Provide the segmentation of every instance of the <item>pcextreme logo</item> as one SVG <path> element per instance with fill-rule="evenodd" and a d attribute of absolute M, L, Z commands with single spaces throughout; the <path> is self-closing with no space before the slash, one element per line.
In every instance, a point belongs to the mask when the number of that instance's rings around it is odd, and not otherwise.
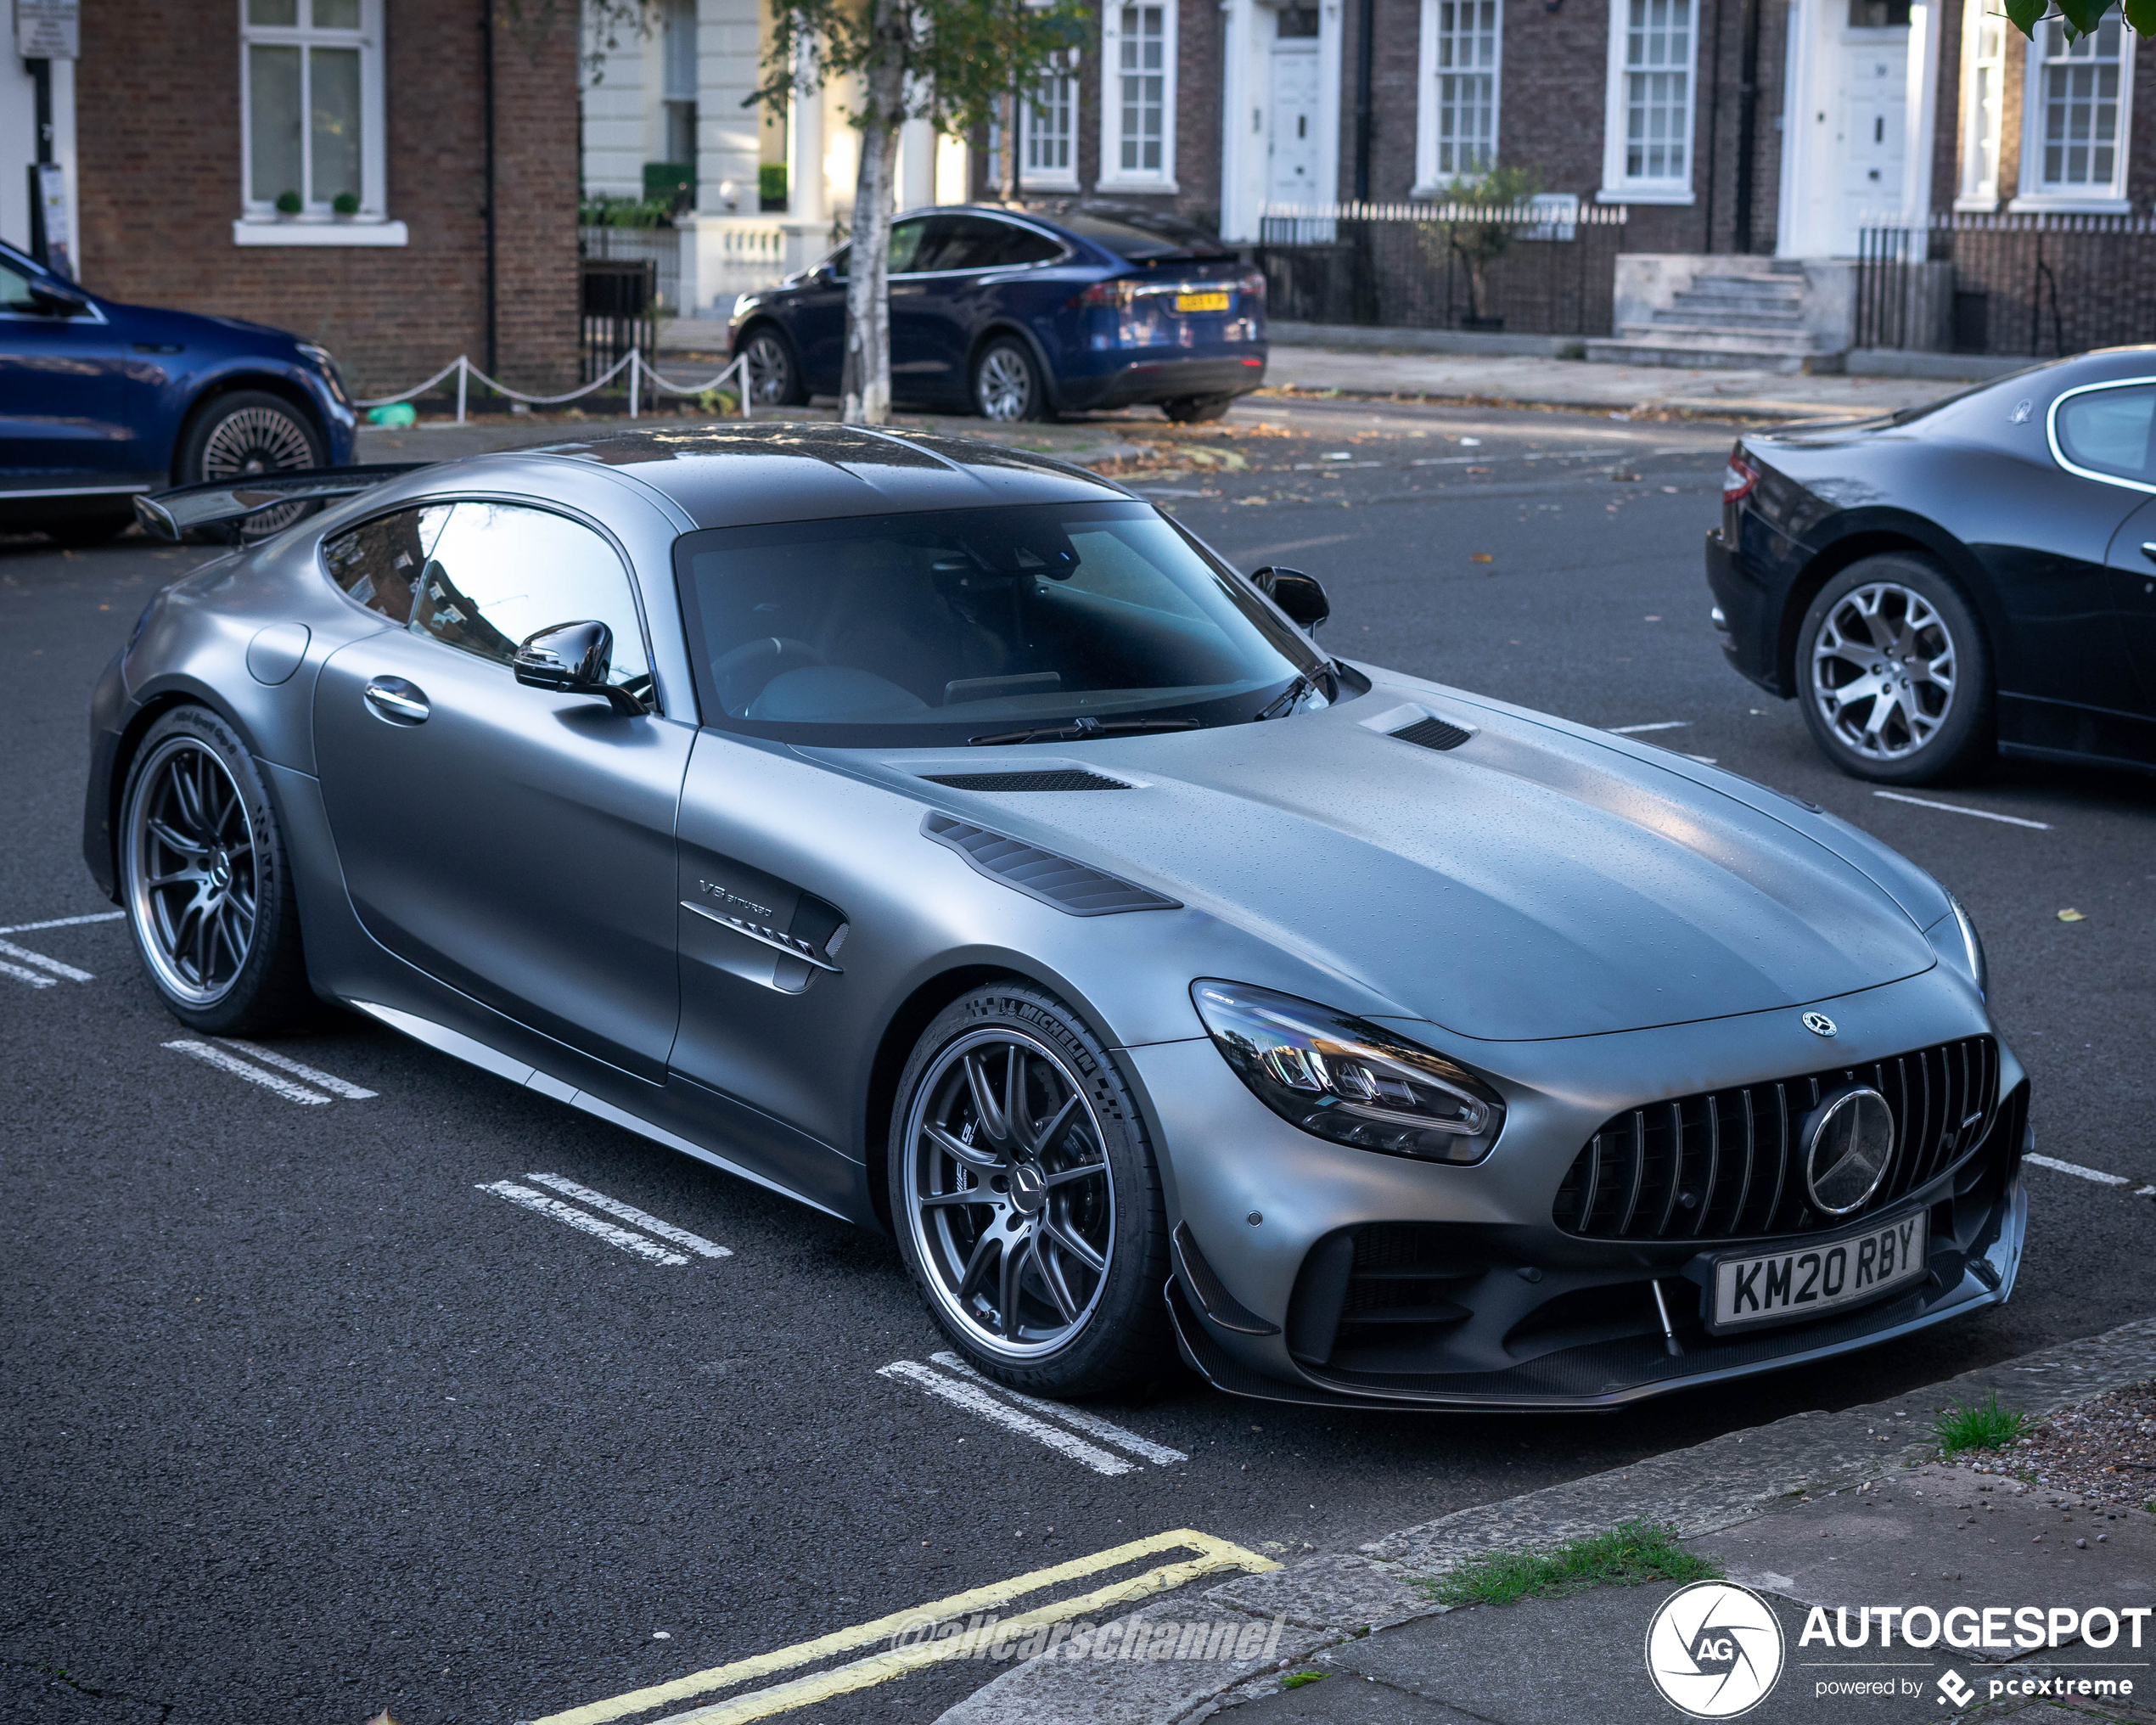
<path fill-rule="evenodd" d="M 1735 1718 L 1759 1704 L 1771 1692 L 1784 1666 L 1785 1649 L 1782 1629 L 1768 1604 L 1745 1587 L 1722 1582 L 1698 1582 L 1679 1590 L 1663 1603 L 1652 1619 L 1646 1638 L 1645 1661 L 1651 1682 L 1666 1701 L 1691 1717 L 1712 1720 Z"/>

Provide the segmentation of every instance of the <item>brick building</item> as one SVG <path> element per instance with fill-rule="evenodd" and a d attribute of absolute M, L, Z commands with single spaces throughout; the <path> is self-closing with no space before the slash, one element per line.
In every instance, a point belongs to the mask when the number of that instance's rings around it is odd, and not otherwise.
<path fill-rule="evenodd" d="M 484 0 L 232 0 L 208 8 L 104 0 L 81 8 L 80 58 L 72 70 L 77 268 L 85 285 L 121 300 L 244 317 L 286 328 L 334 351 L 359 394 L 388 393 L 412 385 L 463 351 L 517 388 L 572 387 L 577 367 L 577 42 L 573 20 L 534 5 L 511 14 Z"/>

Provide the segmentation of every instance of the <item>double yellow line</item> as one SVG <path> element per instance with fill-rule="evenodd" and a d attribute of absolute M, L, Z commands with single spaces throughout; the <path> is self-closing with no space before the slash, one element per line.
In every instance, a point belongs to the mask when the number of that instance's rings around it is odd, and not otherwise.
<path fill-rule="evenodd" d="M 1260 1572 L 1278 1567 L 1272 1560 L 1212 1536 L 1188 1529 L 1166 1532 L 923 1604 L 786 1648 L 594 1702 L 531 1722 L 530 1725 L 602 1725 L 884 1642 L 906 1631 L 1008 1604 L 1025 1596 L 1165 1553 L 1189 1550 L 1191 1556 L 1000 1621 L 997 1636 L 1015 1640 L 1038 1627 L 1095 1615 L 1222 1571 Z M 669 1716 L 662 1725 L 733 1725 L 767 1717 L 885 1682 L 978 1649 L 979 1641 L 957 1636 L 895 1646 L 841 1666 Z"/>

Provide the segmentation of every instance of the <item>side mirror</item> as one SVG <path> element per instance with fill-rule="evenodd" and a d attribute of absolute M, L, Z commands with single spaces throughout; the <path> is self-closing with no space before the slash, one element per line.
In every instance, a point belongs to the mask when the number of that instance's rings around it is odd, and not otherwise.
<path fill-rule="evenodd" d="M 75 291 L 45 282 L 31 282 L 29 285 L 29 295 L 38 312 L 43 315 L 65 318 L 83 315 L 91 308 L 87 297 Z"/>
<path fill-rule="evenodd" d="M 1270 597 L 1297 626 L 1313 632 L 1330 617 L 1329 600 L 1321 582 L 1305 573 L 1285 568 L 1267 566 L 1256 570 L 1250 578 L 1254 585 Z"/>
<path fill-rule="evenodd" d="M 604 622 L 587 620 L 558 625 L 536 632 L 519 645 L 512 664 L 519 683 L 562 693 L 588 695 L 606 700 L 617 714 L 641 715 L 648 710 L 635 696 L 609 683 L 612 632 Z"/>

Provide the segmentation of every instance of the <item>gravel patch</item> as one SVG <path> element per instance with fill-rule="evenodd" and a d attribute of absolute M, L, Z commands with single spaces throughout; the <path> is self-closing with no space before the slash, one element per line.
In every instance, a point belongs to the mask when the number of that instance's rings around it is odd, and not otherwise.
<path fill-rule="evenodd" d="M 1965 1458 L 1974 1469 L 1998 1473 L 2094 1504 L 2156 1512 L 2156 1383 L 2146 1382 L 2108 1391 L 2042 1419 L 2021 1439 L 2001 1450 Z"/>

